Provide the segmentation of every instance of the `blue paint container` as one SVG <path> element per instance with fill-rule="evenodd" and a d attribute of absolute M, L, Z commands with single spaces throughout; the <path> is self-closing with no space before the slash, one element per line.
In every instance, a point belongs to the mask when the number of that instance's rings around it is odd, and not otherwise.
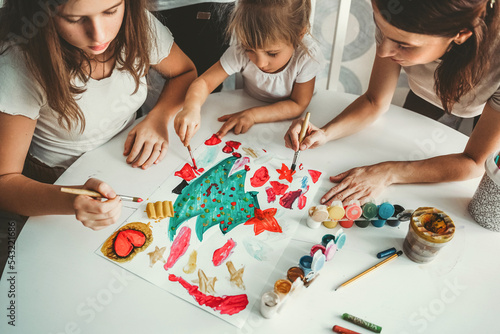
<path fill-rule="evenodd" d="M 380 228 L 384 226 L 386 222 L 386 220 L 382 219 L 376 219 L 378 220 L 373 220 L 371 221 L 372 225 L 378 228 Z"/>
<path fill-rule="evenodd" d="M 308 255 L 305 255 L 301 257 L 299 261 L 299 266 L 304 272 L 305 277 L 311 270 L 311 267 L 313 259 L 312 257 Z"/>
<path fill-rule="evenodd" d="M 388 202 L 383 202 L 385 203 L 380 204 L 378 210 L 378 217 L 381 219 L 386 220 L 393 216 L 394 212 L 395 214 L 395 209 L 393 205 Z"/>
<path fill-rule="evenodd" d="M 335 240 L 335 239 L 334 235 L 330 234 L 327 234 L 322 237 L 322 239 L 321 244 L 326 247 L 330 241 L 331 240 Z"/>

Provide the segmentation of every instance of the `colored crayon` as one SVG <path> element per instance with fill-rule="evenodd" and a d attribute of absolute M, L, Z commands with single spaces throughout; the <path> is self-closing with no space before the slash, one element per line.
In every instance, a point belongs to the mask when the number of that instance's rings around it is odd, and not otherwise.
<path fill-rule="evenodd" d="M 357 332 L 341 327 L 341 326 L 336 325 L 332 328 L 333 332 L 343 334 L 359 334 L 361 333 Z"/>
<path fill-rule="evenodd" d="M 377 333 L 381 333 L 382 329 L 383 328 L 379 326 L 354 316 L 347 313 L 342 314 L 342 319 L 343 319 L 359 326 L 374 332 Z"/>

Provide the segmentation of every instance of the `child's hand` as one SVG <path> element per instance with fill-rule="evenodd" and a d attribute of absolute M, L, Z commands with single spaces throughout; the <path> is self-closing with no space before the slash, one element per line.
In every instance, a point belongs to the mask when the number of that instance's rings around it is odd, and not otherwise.
<path fill-rule="evenodd" d="M 80 195 L 76 196 L 73 202 L 73 207 L 75 211 L 75 215 L 77 220 L 81 221 L 83 225 L 93 230 L 99 230 L 104 228 L 117 222 L 121 214 L 122 202 L 111 187 L 107 184 L 97 179 L 90 178 L 84 185 L 82 188 L 97 191 L 109 200 L 103 201 L 84 195 Z"/>
<path fill-rule="evenodd" d="M 223 137 L 232 129 L 235 134 L 240 134 L 245 133 L 256 123 L 253 114 L 249 110 L 245 110 L 240 112 L 226 115 L 219 117 L 218 120 L 225 123 L 217 133 L 218 137 Z"/>
<path fill-rule="evenodd" d="M 166 155 L 168 147 L 168 135 L 167 124 L 162 120 L 156 120 L 150 113 L 145 119 L 134 127 L 129 133 L 125 142 L 123 155 L 127 156 L 126 161 L 134 167 L 140 167 L 145 170 L 154 164 L 158 164 Z"/>
<path fill-rule="evenodd" d="M 174 122 L 174 128 L 176 132 L 184 146 L 188 146 L 191 139 L 198 130 L 200 126 L 201 118 L 200 114 L 200 110 L 188 109 L 182 109 L 176 116 Z"/>

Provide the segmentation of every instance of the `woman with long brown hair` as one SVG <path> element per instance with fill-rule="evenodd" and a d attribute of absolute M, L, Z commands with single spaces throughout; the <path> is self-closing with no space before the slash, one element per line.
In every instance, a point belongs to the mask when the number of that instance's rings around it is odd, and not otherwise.
<path fill-rule="evenodd" d="M 103 202 L 84 196 L 61 194 L 59 187 L 52 185 L 59 175 L 82 154 L 106 142 L 133 123 L 147 93 L 146 74 L 151 66 L 168 79 L 156 105 L 143 120 L 130 130 L 124 145 L 125 160 L 134 167 L 147 168 L 163 159 L 168 147 L 167 123 L 182 106 L 186 90 L 196 76 L 194 64 L 176 45 L 170 32 L 147 11 L 146 0 L 7 0 L 0 10 L 0 187 L 0 209 L 27 216 L 51 214 L 74 214 L 87 228 L 98 229 L 113 223 L 119 218 L 121 202 L 109 185 L 92 178 L 81 187 L 97 191 L 110 200 Z"/>
<path fill-rule="evenodd" d="M 411 92 L 404 107 L 437 119 L 446 112 L 461 117 L 481 116 L 471 135 L 463 153 L 445 155 L 417 161 L 391 161 L 355 168 L 329 178 L 336 185 L 325 194 L 321 201 L 328 204 L 333 200 L 362 200 L 376 196 L 391 184 L 459 181 L 480 176 L 484 171 L 484 164 L 487 157 L 500 147 L 500 5 L 496 0 L 399 0 L 372 0 L 376 30 L 377 50 L 368 90 L 331 121 L 321 128 L 310 125 L 306 137 L 299 147 L 298 136 L 300 129 L 300 120 L 293 123 L 285 136 L 286 146 L 295 150 L 313 148 L 325 143 L 351 134 L 366 127 L 388 110 L 402 68 L 407 73 Z"/>

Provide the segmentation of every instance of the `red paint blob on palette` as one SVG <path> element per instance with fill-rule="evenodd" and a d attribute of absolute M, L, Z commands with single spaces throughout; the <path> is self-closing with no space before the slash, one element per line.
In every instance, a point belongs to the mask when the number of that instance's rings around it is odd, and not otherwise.
<path fill-rule="evenodd" d="M 118 233 L 114 243 L 114 249 L 116 254 L 121 257 L 125 257 L 129 255 L 135 247 L 139 247 L 143 246 L 146 240 L 145 236 L 142 232 L 134 230 L 125 230 Z"/>
<path fill-rule="evenodd" d="M 205 145 L 210 146 L 218 145 L 218 144 L 222 142 L 222 140 L 215 134 L 213 134 L 212 137 L 205 141 Z"/>
<path fill-rule="evenodd" d="M 316 183 L 321 175 L 323 173 L 315 170 L 308 170 L 309 173 L 314 184 L 315 183 Z"/>
<path fill-rule="evenodd" d="M 196 301 L 200 305 L 205 305 L 222 314 L 226 314 L 231 315 L 236 314 L 245 309 L 248 304 L 248 298 L 246 294 L 226 296 L 219 297 L 205 294 L 201 292 L 197 286 L 192 285 L 185 280 L 181 277 L 178 277 L 172 274 L 169 275 L 169 280 L 173 282 L 178 281 Z"/>
<path fill-rule="evenodd" d="M 254 187 L 259 187 L 265 184 L 269 179 L 270 178 L 268 170 L 265 166 L 262 166 L 255 172 L 253 177 L 250 180 L 251 185 Z"/>

